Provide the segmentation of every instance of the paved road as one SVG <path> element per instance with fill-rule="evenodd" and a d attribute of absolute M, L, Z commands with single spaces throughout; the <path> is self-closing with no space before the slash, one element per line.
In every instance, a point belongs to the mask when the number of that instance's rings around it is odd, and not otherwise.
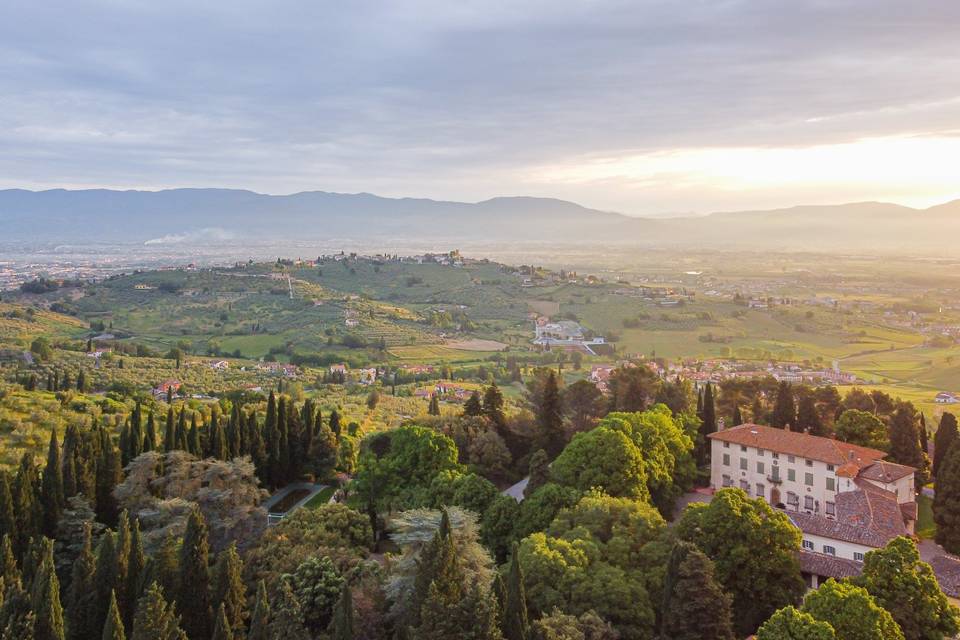
<path fill-rule="evenodd" d="M 524 498 L 524 492 L 529 482 L 529 476 L 501 492 L 504 495 L 510 496 L 518 502 L 522 502 Z"/>

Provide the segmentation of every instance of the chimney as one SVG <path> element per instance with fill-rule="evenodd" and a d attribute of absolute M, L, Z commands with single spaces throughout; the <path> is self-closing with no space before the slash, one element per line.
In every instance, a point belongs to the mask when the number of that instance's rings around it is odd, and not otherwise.
<path fill-rule="evenodd" d="M 723 431 L 725 428 L 725 419 L 721 416 L 717 421 L 716 425 L 717 429 L 717 431 Z"/>

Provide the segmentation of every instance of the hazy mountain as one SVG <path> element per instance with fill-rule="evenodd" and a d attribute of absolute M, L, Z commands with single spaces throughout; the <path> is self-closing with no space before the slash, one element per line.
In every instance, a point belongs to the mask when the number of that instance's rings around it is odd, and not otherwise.
<path fill-rule="evenodd" d="M 960 200 L 922 210 L 885 203 L 871 202 L 827 206 L 804 206 L 768 211 L 725 212 L 696 217 L 664 218 L 637 218 L 589 209 L 568 201 L 528 197 L 501 197 L 477 203 L 468 203 L 407 198 L 393 199 L 367 194 L 308 192 L 279 196 L 230 189 L 178 189 L 161 191 L 55 190 L 36 192 L 16 189 L 0 191 L 0 240 L 20 242 L 80 242 L 188 243 L 237 242 L 292 238 L 300 240 L 347 238 L 354 240 L 396 238 L 522 243 L 526 242 L 607 243 L 622 245 L 868 251 L 918 251 L 953 247 L 953 236 L 960 231 Z"/>

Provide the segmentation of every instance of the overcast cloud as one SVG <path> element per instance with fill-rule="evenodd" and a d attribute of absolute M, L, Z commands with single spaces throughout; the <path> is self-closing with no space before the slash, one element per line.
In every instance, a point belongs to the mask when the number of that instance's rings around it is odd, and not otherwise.
<path fill-rule="evenodd" d="M 159 188 L 185 186 L 237 187 L 272 193 L 319 190 L 470 200 L 517 194 L 553 196 L 634 214 L 720 210 L 870 199 L 925 205 L 960 196 L 960 3 L 951 0 L 551 1 L 297 0 L 206 2 L 0 0 L 0 187 L 76 187 Z"/>

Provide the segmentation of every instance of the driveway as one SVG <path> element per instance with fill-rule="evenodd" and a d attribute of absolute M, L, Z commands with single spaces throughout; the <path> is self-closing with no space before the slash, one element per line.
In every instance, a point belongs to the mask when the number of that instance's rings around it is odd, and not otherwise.
<path fill-rule="evenodd" d="M 328 485 L 308 483 L 294 483 L 286 486 L 265 500 L 261 505 L 268 511 L 268 523 L 273 524 L 300 508 L 315 496 L 326 488 Z M 298 490 L 306 490 L 310 492 L 282 514 L 271 513 L 272 507 L 283 499 L 290 493 Z"/>

